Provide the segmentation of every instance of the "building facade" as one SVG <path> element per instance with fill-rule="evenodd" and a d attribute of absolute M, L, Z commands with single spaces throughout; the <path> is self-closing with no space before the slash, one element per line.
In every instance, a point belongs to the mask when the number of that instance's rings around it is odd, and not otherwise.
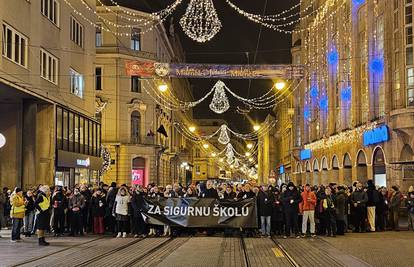
<path fill-rule="evenodd" d="M 0 150 L 0 185 L 9 187 L 20 186 L 26 188 L 40 184 L 52 184 L 71 185 L 81 182 L 96 182 L 101 165 L 100 154 L 100 124 L 94 119 L 95 113 L 94 70 L 95 49 L 94 28 L 73 10 L 75 9 L 82 12 L 87 19 L 93 19 L 94 14 L 77 1 L 47 0 L 34 1 L 19 0 L 17 1 L 1 1 L 0 6 L 1 37 L 0 78 L 0 133 L 6 138 L 6 143 Z M 85 4 L 95 10 L 95 1 L 85 0 Z"/>
<path fill-rule="evenodd" d="M 150 183 L 164 185 L 176 182 L 186 183 L 191 182 L 192 160 L 192 150 L 191 145 L 173 126 L 174 122 L 182 122 L 191 121 L 192 116 L 191 112 L 172 111 L 162 105 L 155 102 L 153 96 L 147 93 L 158 89 L 159 82 L 137 76 L 127 76 L 125 65 L 127 60 L 135 60 L 143 62 L 161 62 L 166 63 L 183 61 L 183 53 L 179 43 L 178 36 L 174 35 L 173 27 L 167 32 L 161 23 L 151 31 L 145 31 L 137 26 L 128 29 L 116 27 L 116 24 L 132 24 L 126 19 L 129 15 L 115 7 L 97 7 L 98 15 L 96 34 L 96 71 L 97 83 L 96 91 L 98 102 L 102 103 L 102 110 L 99 115 L 102 125 L 102 141 L 111 158 L 111 166 L 104 176 L 104 181 L 108 183 L 114 181 L 123 184 L 137 184 L 146 185 Z M 161 81 L 169 86 L 167 91 L 183 101 L 190 101 L 192 97 L 189 82 L 185 80 L 172 79 Z M 149 14 L 135 10 L 123 8 L 134 14 L 133 19 L 151 19 Z M 156 130 L 165 130 L 165 135 Z"/>
<path fill-rule="evenodd" d="M 413 114 L 414 98 L 413 37 L 412 33 L 413 7 L 412 1 L 396 0 L 370 0 L 360 1 L 328 0 L 326 1 L 302 1 L 302 17 L 300 27 L 301 31 L 293 36 L 293 43 L 297 45 L 292 50 L 293 58 L 306 67 L 307 76 L 301 81 L 295 99 L 301 110 L 295 110 L 294 139 L 295 160 L 293 168 L 293 176 L 297 183 L 309 183 L 313 184 L 334 182 L 348 185 L 357 180 L 364 182 L 372 178 L 378 186 L 390 186 L 396 183 L 405 189 L 414 182 L 413 167 Z"/>

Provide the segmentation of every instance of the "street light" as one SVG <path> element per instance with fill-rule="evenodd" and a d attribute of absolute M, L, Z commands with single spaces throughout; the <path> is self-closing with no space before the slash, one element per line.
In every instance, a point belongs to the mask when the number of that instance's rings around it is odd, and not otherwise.
<path fill-rule="evenodd" d="M 190 132 L 195 132 L 196 128 L 195 126 L 190 126 L 189 129 Z"/>
<path fill-rule="evenodd" d="M 5 147 L 6 141 L 6 139 L 4 135 L 0 133 L 0 147 L 1 149 L 4 145 Z"/>
<path fill-rule="evenodd" d="M 259 131 L 260 129 L 260 125 L 254 125 L 253 127 L 254 131 Z"/>
<path fill-rule="evenodd" d="M 281 90 L 285 88 L 286 84 L 284 81 L 278 81 L 275 83 L 275 87 L 277 90 Z"/>
<path fill-rule="evenodd" d="M 203 146 L 206 150 L 207 149 L 209 148 L 209 144 L 205 144 L 207 143 L 203 144 Z"/>
<path fill-rule="evenodd" d="M 248 149 L 252 149 L 253 148 L 253 144 L 252 143 L 248 143 L 247 146 Z"/>
<path fill-rule="evenodd" d="M 168 85 L 164 83 L 163 83 L 158 86 L 158 90 L 161 92 L 166 92 L 168 89 Z"/>

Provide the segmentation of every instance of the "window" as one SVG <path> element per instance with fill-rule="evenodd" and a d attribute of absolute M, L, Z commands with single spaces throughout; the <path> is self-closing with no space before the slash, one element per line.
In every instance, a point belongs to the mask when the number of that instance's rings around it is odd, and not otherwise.
<path fill-rule="evenodd" d="M 73 17 L 71 17 L 70 20 L 70 36 L 72 41 L 78 45 L 78 46 L 83 47 L 83 40 L 84 30 L 82 25 Z"/>
<path fill-rule="evenodd" d="M 131 76 L 131 92 L 140 93 L 141 93 L 141 89 L 140 78 L 139 76 Z"/>
<path fill-rule="evenodd" d="M 41 0 L 41 13 L 57 26 L 59 26 L 59 2 L 56 0 Z"/>
<path fill-rule="evenodd" d="M 141 30 L 137 28 L 132 28 L 131 31 L 131 49 L 133 50 L 140 51 L 141 49 Z"/>
<path fill-rule="evenodd" d="M 72 69 L 70 69 L 70 85 L 71 93 L 81 98 L 83 98 L 84 88 L 84 84 L 83 75 L 79 73 Z"/>
<path fill-rule="evenodd" d="M 27 67 L 28 41 L 27 38 L 8 25 L 3 23 L 3 38 L 2 55 L 14 62 L 24 67 Z"/>
<path fill-rule="evenodd" d="M 407 86 L 408 102 L 408 106 L 413 106 L 414 104 L 414 69 L 413 67 L 409 67 L 408 69 L 407 67 Z"/>
<path fill-rule="evenodd" d="M 95 89 L 98 90 L 102 90 L 102 84 L 103 80 L 102 73 L 102 67 L 96 67 L 95 72 Z"/>
<path fill-rule="evenodd" d="M 58 59 L 44 49 L 40 49 L 40 67 L 41 77 L 57 85 L 58 83 Z"/>
<path fill-rule="evenodd" d="M 136 144 L 138 144 L 140 140 L 140 125 L 141 119 L 140 114 L 138 111 L 134 111 L 131 115 L 131 143 Z"/>
<path fill-rule="evenodd" d="M 195 156 L 196 158 L 200 158 L 201 154 L 200 153 L 200 149 L 196 149 L 195 152 Z"/>
<path fill-rule="evenodd" d="M 196 165 L 195 168 L 196 174 L 200 175 L 199 174 L 201 173 L 201 169 L 199 165 Z"/>
<path fill-rule="evenodd" d="M 102 37 L 103 37 L 102 34 L 102 26 L 101 24 L 97 24 L 96 27 L 96 33 L 95 37 L 96 47 L 101 47 L 103 42 Z"/>

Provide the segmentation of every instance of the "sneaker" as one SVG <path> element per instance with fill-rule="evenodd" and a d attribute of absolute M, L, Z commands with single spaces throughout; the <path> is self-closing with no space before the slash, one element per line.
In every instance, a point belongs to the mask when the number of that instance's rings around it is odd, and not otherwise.
<path fill-rule="evenodd" d="M 296 238 L 299 239 L 302 237 L 299 235 L 297 235 Z"/>
<path fill-rule="evenodd" d="M 15 243 L 18 241 L 16 240 L 10 240 L 10 242 Z"/>
<path fill-rule="evenodd" d="M 285 239 L 289 238 L 285 235 L 282 237 Z"/>
<path fill-rule="evenodd" d="M 301 235 L 302 238 L 306 238 L 306 235 L 304 234 Z"/>
<path fill-rule="evenodd" d="M 123 233 L 119 232 L 116 237 L 117 238 L 119 238 L 123 235 L 121 234 Z"/>
<path fill-rule="evenodd" d="M 311 237 L 314 238 L 317 236 L 315 234 L 311 234 Z"/>
<path fill-rule="evenodd" d="M 138 238 L 139 236 L 140 235 L 136 234 L 135 233 L 134 238 Z"/>
<path fill-rule="evenodd" d="M 126 236 L 128 235 L 124 232 L 122 236 L 124 238 L 128 237 Z"/>

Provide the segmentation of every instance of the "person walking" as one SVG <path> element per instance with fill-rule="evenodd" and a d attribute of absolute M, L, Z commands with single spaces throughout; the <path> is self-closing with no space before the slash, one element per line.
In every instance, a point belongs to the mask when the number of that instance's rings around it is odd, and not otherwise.
<path fill-rule="evenodd" d="M 310 185 L 306 183 L 304 191 L 301 193 L 302 201 L 300 204 L 300 211 L 303 215 L 302 224 L 302 238 L 306 237 L 307 231 L 307 225 L 309 220 L 310 224 L 310 231 L 311 237 L 315 237 L 315 210 L 317 199 L 315 194 L 311 189 Z"/>
<path fill-rule="evenodd" d="M 101 189 L 99 187 L 92 196 L 91 201 L 91 214 L 93 222 L 93 233 L 96 234 L 104 234 L 105 231 L 104 220 L 106 205 L 105 195 L 103 194 Z"/>
<path fill-rule="evenodd" d="M 268 187 L 264 184 L 261 188 L 261 190 L 258 195 L 258 203 L 260 208 L 259 210 L 260 214 L 261 228 L 261 232 L 262 236 L 265 236 L 270 237 L 271 227 L 271 220 L 272 210 L 273 198 L 272 194 L 268 191 Z"/>
<path fill-rule="evenodd" d="M 34 204 L 35 200 L 32 190 L 28 190 L 26 193 L 25 197 L 26 207 L 25 216 L 23 221 L 24 227 L 24 233 L 25 237 L 30 237 L 32 233 L 34 226 L 35 208 Z"/>
<path fill-rule="evenodd" d="M 36 225 L 38 236 L 38 242 L 40 246 L 47 246 L 50 244 L 49 243 L 45 241 L 45 232 L 48 228 L 49 230 L 50 214 L 49 210 L 50 208 L 50 190 L 49 186 L 45 185 L 43 185 L 39 187 L 39 188 L 36 200 L 34 204 L 36 209 L 37 209 L 38 213 L 36 217 Z"/>
<path fill-rule="evenodd" d="M 389 206 L 390 218 L 392 229 L 396 231 L 399 231 L 399 212 L 401 205 L 402 199 L 402 195 L 398 187 L 399 186 L 394 185 L 393 187 L 392 185 L 392 191 Z"/>
<path fill-rule="evenodd" d="M 11 240 L 12 242 L 16 242 L 21 241 L 21 229 L 23 225 L 23 219 L 25 215 L 25 201 L 23 195 L 22 189 L 17 187 L 14 191 L 10 197 L 11 208 L 10 213 L 10 217 L 12 220 L 12 227 Z"/>
<path fill-rule="evenodd" d="M 113 215 L 117 221 L 117 225 L 118 233 L 116 237 L 119 238 L 121 237 L 126 238 L 127 236 L 127 231 L 129 219 L 129 205 L 131 201 L 130 195 L 129 195 L 127 190 L 125 187 L 121 187 L 118 191 L 118 193 L 116 196 L 113 208 Z"/>
<path fill-rule="evenodd" d="M 284 214 L 285 212 L 286 223 L 285 234 L 284 238 L 290 237 L 291 233 L 296 234 L 296 238 L 300 238 L 298 227 L 298 222 L 299 204 L 301 201 L 301 197 L 296 187 L 293 182 L 289 182 L 287 186 L 287 190 L 283 194 L 281 198 L 282 199 Z"/>
<path fill-rule="evenodd" d="M 364 232 L 366 231 L 365 220 L 365 216 L 366 204 L 368 200 L 368 198 L 367 193 L 363 190 L 361 182 L 357 182 L 355 191 L 352 193 L 351 198 L 351 204 L 353 205 L 354 217 L 354 232 Z"/>

